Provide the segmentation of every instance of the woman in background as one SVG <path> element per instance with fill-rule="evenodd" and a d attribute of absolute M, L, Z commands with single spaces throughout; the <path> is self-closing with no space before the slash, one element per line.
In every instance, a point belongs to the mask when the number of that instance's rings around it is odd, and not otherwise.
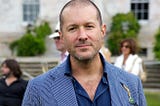
<path fill-rule="evenodd" d="M 3 76 L 4 77 L 0 79 L 0 106 L 21 106 L 22 101 L 25 90 L 28 82 L 24 80 L 21 78 L 22 74 L 22 72 L 19 65 L 17 61 L 13 59 L 6 59 L 3 63 L 2 61 L 1 67 L 1 71 Z"/>
<path fill-rule="evenodd" d="M 121 55 L 118 57 L 117 58 L 114 65 L 125 70 L 126 71 L 136 75 L 139 75 L 141 70 L 142 71 L 143 71 L 142 66 L 142 59 L 136 54 L 137 48 L 136 42 L 132 39 L 124 39 L 120 44 L 120 49 Z"/>

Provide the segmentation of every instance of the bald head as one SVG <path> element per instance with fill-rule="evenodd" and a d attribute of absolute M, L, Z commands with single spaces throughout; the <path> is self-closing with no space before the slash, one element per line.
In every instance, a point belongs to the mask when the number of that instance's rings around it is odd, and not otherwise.
<path fill-rule="evenodd" d="M 97 19 L 99 22 L 101 26 L 102 24 L 102 19 L 100 11 L 96 5 L 90 0 L 73 0 L 69 1 L 69 2 L 65 4 L 60 13 L 59 19 L 60 17 L 59 21 L 60 19 L 60 29 L 62 32 L 62 27 L 64 22 L 64 18 L 63 13 L 67 8 L 76 8 L 74 7 L 82 8 L 87 6 L 91 6 L 94 7 L 97 13 Z"/>

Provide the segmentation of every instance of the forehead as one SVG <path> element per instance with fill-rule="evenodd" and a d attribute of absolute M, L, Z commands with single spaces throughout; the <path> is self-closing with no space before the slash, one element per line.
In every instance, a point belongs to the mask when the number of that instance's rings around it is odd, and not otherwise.
<path fill-rule="evenodd" d="M 128 44 L 130 43 L 126 41 L 121 44 Z"/>
<path fill-rule="evenodd" d="M 90 5 L 84 5 L 86 6 L 81 5 L 77 5 L 79 6 L 72 6 L 65 8 L 62 15 L 63 19 L 63 23 L 64 22 L 67 20 L 68 21 L 73 20 L 71 21 L 76 20 L 80 20 L 78 21 L 82 20 L 81 21 L 88 19 L 87 20 L 95 18 L 94 19 L 96 18 L 98 21 L 97 16 L 97 11 L 94 6 Z"/>
<path fill-rule="evenodd" d="M 4 67 L 7 67 L 6 63 L 4 63 L 0 66 Z"/>

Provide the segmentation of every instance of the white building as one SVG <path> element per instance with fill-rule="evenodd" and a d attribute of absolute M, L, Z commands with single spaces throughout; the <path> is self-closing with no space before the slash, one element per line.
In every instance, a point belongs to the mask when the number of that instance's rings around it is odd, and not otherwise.
<path fill-rule="evenodd" d="M 25 31 L 25 28 L 28 23 L 32 23 L 36 20 L 45 20 L 49 21 L 52 28 L 53 30 L 58 20 L 58 15 L 60 10 L 63 6 L 68 0 L 0 0 L 0 22 L 1 20 L 0 29 L 0 51 L 1 49 L 0 55 L 1 57 L 5 57 L 12 56 L 11 52 L 8 46 L 10 42 L 21 37 Z M 106 23 L 109 28 L 110 25 L 112 16 L 113 16 L 118 13 L 126 13 L 130 11 L 133 11 L 136 15 L 141 25 L 141 29 L 139 34 L 138 37 L 141 47 L 145 50 L 146 50 L 147 55 L 147 59 L 154 59 L 154 56 L 152 51 L 154 43 L 154 36 L 160 25 L 160 12 L 158 11 L 160 4 L 160 0 L 118 0 L 120 1 L 114 0 L 93 0 L 99 7 L 102 13 L 104 22 Z M 47 38 L 46 37 L 48 50 L 45 55 L 48 56 L 53 56 L 57 54 L 58 53 L 55 48 L 53 41 Z"/>

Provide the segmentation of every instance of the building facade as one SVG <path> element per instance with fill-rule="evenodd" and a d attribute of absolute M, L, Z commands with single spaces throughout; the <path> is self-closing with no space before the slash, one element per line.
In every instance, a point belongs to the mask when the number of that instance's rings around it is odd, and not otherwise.
<path fill-rule="evenodd" d="M 0 29 L 0 57 L 9 57 L 13 55 L 10 49 L 9 48 L 9 43 L 10 43 L 15 40 L 20 38 L 23 34 L 28 24 L 32 24 L 36 21 L 42 21 L 44 20 L 50 22 L 50 25 L 53 30 L 58 20 L 58 15 L 60 11 L 60 10 L 63 6 L 68 0 L 13 0 L 0 0 L 0 22 L 1 20 Z M 146 53 L 146 57 L 150 60 L 154 59 L 153 49 L 154 43 L 154 36 L 160 25 L 160 12 L 158 11 L 160 4 L 160 0 L 122 0 L 118 2 L 117 0 L 93 0 L 98 6 L 100 9 L 102 13 L 104 23 L 108 26 L 108 32 L 111 22 L 112 17 L 118 13 L 126 13 L 130 11 L 133 11 L 141 26 L 140 32 L 139 32 L 138 36 L 138 40 L 141 46 Z M 46 38 L 47 52 L 43 55 L 48 56 L 55 56 L 58 52 L 55 48 L 53 41 L 50 39 Z"/>

